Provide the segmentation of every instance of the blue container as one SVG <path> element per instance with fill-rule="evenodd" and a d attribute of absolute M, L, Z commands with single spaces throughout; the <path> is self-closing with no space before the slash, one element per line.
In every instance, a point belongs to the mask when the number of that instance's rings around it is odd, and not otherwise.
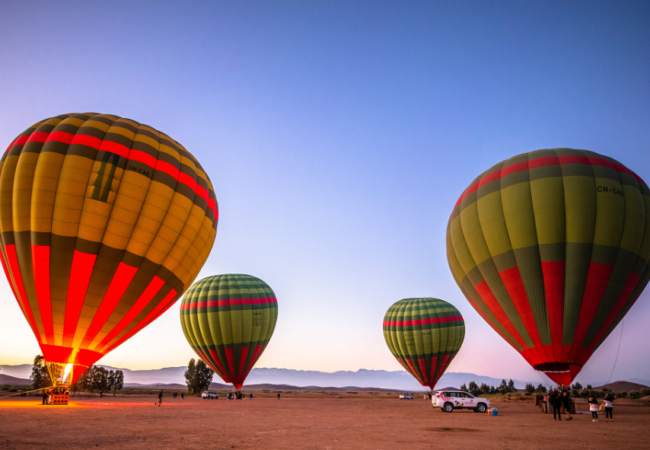
<path fill-rule="evenodd" d="M 498 412 L 496 408 L 495 410 L 494 408 L 490 410 L 490 415 L 493 416 L 498 416 Z"/>

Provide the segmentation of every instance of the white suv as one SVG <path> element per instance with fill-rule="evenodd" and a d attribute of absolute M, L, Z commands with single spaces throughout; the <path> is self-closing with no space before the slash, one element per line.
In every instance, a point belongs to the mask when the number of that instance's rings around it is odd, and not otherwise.
<path fill-rule="evenodd" d="M 218 399 L 219 397 L 219 396 L 216 392 L 212 391 L 204 391 L 202 394 L 202 398 L 205 399 Z"/>
<path fill-rule="evenodd" d="M 445 412 L 451 412 L 455 409 L 471 409 L 476 412 L 485 413 L 491 406 L 489 400 L 479 397 L 475 397 L 471 394 L 460 390 L 446 390 L 442 391 L 435 391 L 432 398 L 432 404 L 434 408 L 440 408 Z"/>

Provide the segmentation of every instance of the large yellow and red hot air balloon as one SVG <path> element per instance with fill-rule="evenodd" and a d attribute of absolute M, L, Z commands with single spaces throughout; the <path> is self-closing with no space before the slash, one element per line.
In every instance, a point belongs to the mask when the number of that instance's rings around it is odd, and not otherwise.
<path fill-rule="evenodd" d="M 479 314 L 537 370 L 544 372 L 557 383 L 570 384 L 590 357 L 627 313 L 650 280 L 650 191 L 644 181 L 629 169 L 611 158 L 586 150 L 552 149 L 525 153 L 499 163 L 479 176 L 462 194 L 450 216 L 447 233 L 447 252 L 449 265 L 459 287 Z"/>
<path fill-rule="evenodd" d="M 61 115 L 37 123 L 18 136 L 8 147 L 0 162 L 0 244 L 2 264 L 15 296 L 36 337 L 47 362 L 67 366 L 71 384 L 91 365 L 165 312 L 192 283 L 207 258 L 215 239 L 218 216 L 216 199 L 211 182 L 194 156 L 170 137 L 148 126 L 112 115 L 87 113 Z"/>

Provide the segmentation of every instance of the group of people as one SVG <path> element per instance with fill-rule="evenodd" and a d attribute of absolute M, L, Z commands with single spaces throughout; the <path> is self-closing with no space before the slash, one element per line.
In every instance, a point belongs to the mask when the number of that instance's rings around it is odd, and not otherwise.
<path fill-rule="evenodd" d="M 568 416 L 568 420 L 572 420 L 571 413 L 571 397 L 568 390 L 564 389 L 550 391 L 544 399 L 553 413 L 553 419 L 561 421 L 561 417 L 563 412 Z M 613 399 L 612 395 L 608 393 L 601 404 L 593 395 L 589 397 L 588 402 L 589 407 L 592 417 L 592 422 L 598 422 L 598 412 L 604 409 L 606 417 L 606 421 L 613 421 Z"/>
<path fill-rule="evenodd" d="M 553 419 L 554 421 L 558 420 L 561 421 L 562 411 L 568 416 L 567 420 L 572 420 L 571 413 L 571 398 L 568 390 L 561 389 L 563 390 L 551 390 L 545 399 L 553 413 Z"/>
<path fill-rule="evenodd" d="M 163 391 L 162 389 L 158 395 L 158 402 L 154 403 L 156 404 L 154 405 L 161 406 L 163 397 Z M 179 393 L 173 393 L 172 397 L 175 399 L 177 398 L 178 394 Z M 184 392 L 181 392 L 181 399 L 184 399 Z"/>
<path fill-rule="evenodd" d="M 597 399 L 593 396 L 589 396 L 588 402 L 592 416 L 592 422 L 598 422 L 598 412 L 602 409 L 604 409 L 606 416 L 606 421 L 608 422 L 613 421 L 613 397 L 608 393 L 604 398 L 602 404 L 599 404 Z"/>

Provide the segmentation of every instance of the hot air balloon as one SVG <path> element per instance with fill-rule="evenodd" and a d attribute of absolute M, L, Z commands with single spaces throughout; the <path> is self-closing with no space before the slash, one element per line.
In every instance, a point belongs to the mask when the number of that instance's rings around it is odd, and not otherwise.
<path fill-rule="evenodd" d="M 404 368 L 423 385 L 433 390 L 437 382 L 443 374 L 462 346 L 465 334 L 465 326 L 461 313 L 452 305 L 442 300 L 434 298 L 410 298 L 400 300 L 391 306 L 384 317 L 383 326 L 384 337 L 391 352 Z"/>
<path fill-rule="evenodd" d="M 225 382 L 233 384 L 237 390 L 241 388 L 248 374 L 267 346 L 275 328 L 278 310 L 275 294 L 265 282 L 253 276 L 241 274 L 224 274 L 205 278 L 192 285 L 183 298 L 181 305 L 181 322 L 184 333 L 189 343 L 194 350 Z"/>
<path fill-rule="evenodd" d="M 17 137 L 8 147 L 0 162 L 0 244 L 2 265 L 13 292 L 34 333 L 47 363 L 66 366 L 64 378 L 72 383 L 91 365 L 165 312 L 191 284 L 206 260 L 214 242 L 218 217 L 216 198 L 210 181 L 198 162 L 184 147 L 166 135 L 146 125 L 112 115 L 86 113 L 61 115 L 38 122 Z"/>
<path fill-rule="evenodd" d="M 487 322 L 537 370 L 545 373 L 558 384 L 569 385 L 593 353 L 609 335 L 643 291 L 650 277 L 650 191 L 642 179 L 629 169 L 611 158 L 587 150 L 551 149 L 525 153 L 499 163 L 479 176 L 464 192 L 456 204 L 448 223 L 447 236 L 448 261 L 455 280 L 471 304 Z"/>

